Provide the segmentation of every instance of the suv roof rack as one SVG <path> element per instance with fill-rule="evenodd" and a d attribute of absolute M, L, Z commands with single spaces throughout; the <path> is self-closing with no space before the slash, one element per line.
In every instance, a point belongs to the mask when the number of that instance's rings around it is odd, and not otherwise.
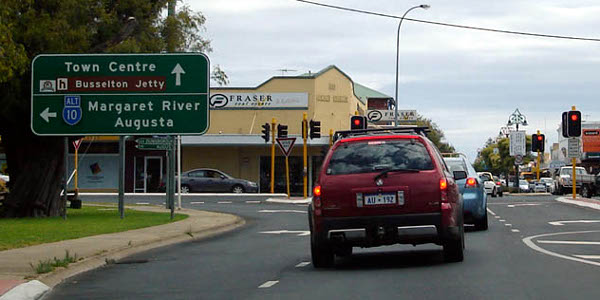
<path fill-rule="evenodd" d="M 458 152 L 452 152 L 448 153 L 441 153 L 442 157 L 449 157 L 449 158 L 453 157 L 457 157 L 462 156 L 466 158 L 467 156 L 465 154 Z"/>
<path fill-rule="evenodd" d="M 371 136 L 381 134 L 414 134 L 423 136 L 431 131 L 430 127 L 407 126 L 400 126 L 396 127 L 382 128 L 372 129 L 352 130 L 340 131 L 336 131 L 332 140 L 336 141 L 343 138 L 354 136 Z"/>

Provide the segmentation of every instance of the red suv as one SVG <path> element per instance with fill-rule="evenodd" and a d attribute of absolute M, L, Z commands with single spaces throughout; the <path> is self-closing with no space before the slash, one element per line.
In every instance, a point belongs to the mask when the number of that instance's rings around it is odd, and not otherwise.
<path fill-rule="evenodd" d="M 326 156 L 313 191 L 313 199 L 309 209 L 309 224 L 311 236 L 311 251 L 314 268 L 333 266 L 335 255 L 343 256 L 352 254 L 352 247 L 372 247 L 395 244 L 416 244 L 433 243 L 442 245 L 446 261 L 463 261 L 464 236 L 462 200 L 455 180 L 466 179 L 466 172 L 450 172 L 434 144 L 425 136 L 426 128 L 414 127 L 412 128 L 372 129 L 336 132 L 337 140 Z"/>

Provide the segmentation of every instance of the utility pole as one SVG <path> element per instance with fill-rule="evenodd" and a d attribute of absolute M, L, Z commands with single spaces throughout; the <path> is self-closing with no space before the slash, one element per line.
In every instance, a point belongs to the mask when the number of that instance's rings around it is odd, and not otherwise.
<path fill-rule="evenodd" d="M 303 197 L 307 199 L 307 147 L 308 129 L 307 114 L 303 113 L 302 127 L 303 149 Z M 289 190 L 288 192 L 288 198 L 289 196 Z"/>

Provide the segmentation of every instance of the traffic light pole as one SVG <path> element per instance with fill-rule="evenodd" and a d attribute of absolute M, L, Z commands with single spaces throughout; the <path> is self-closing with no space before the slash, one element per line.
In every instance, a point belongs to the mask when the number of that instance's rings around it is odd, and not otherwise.
<path fill-rule="evenodd" d="M 329 146 L 331 147 L 333 144 L 333 129 L 330 129 L 329 134 Z"/>
<path fill-rule="evenodd" d="M 276 123 L 276 119 L 272 117 L 271 130 L 271 138 L 272 142 L 271 153 L 271 172 L 270 191 L 272 195 L 274 193 L 274 189 L 275 165 L 275 139 Z"/>
<path fill-rule="evenodd" d="M 540 152 L 538 147 L 537 156 L 537 175 L 537 180 L 539 183 L 540 177 Z M 538 129 L 536 138 L 540 135 L 540 131 Z M 538 144 L 539 147 L 543 147 L 545 146 L 541 145 Z M 533 143 L 533 138 L 532 141 Z M 539 141 L 538 142 L 539 144 Z"/>
<path fill-rule="evenodd" d="M 576 158 L 572 158 L 572 198 L 575 199 L 576 199 L 576 164 L 577 160 Z M 577 107 L 573 106 L 572 106 L 572 111 L 575 111 Z"/>
<path fill-rule="evenodd" d="M 303 197 L 307 199 L 307 145 L 308 131 L 307 114 L 303 113 L 302 127 L 303 147 Z M 287 156 L 286 158 L 286 168 L 287 166 Z M 288 198 L 289 196 L 289 189 L 288 191 Z"/>

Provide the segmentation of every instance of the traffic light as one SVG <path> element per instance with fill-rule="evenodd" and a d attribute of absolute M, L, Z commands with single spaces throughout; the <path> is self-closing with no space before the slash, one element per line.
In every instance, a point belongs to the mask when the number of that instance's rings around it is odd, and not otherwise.
<path fill-rule="evenodd" d="M 562 117 L 562 124 L 561 122 L 562 128 L 562 133 L 563 137 L 567 138 L 569 137 L 568 130 L 568 112 L 563 112 Z"/>
<path fill-rule="evenodd" d="M 277 134 L 278 138 L 287 138 L 288 136 L 288 126 L 286 125 L 278 124 L 277 129 Z"/>
<path fill-rule="evenodd" d="M 351 117 L 351 122 L 350 126 L 351 130 L 362 130 L 367 128 L 367 118 L 364 116 L 356 116 L 356 115 Z"/>
<path fill-rule="evenodd" d="M 544 134 L 533 134 L 532 137 L 532 147 L 531 151 L 534 152 L 544 152 L 545 144 L 545 138 Z"/>
<path fill-rule="evenodd" d="M 270 138 L 271 125 L 268 123 L 266 123 L 261 126 L 263 128 L 262 131 L 263 135 L 261 136 L 265 141 L 266 143 L 269 142 Z"/>
<path fill-rule="evenodd" d="M 309 135 L 310 139 L 319 138 L 321 137 L 320 128 L 321 123 L 320 121 L 316 121 L 310 120 L 309 129 L 310 127 L 310 133 Z"/>
<path fill-rule="evenodd" d="M 567 122 L 568 134 L 569 137 L 577 137 L 581 136 L 581 112 L 579 111 L 571 110 L 573 111 L 568 111 L 568 118 Z"/>

